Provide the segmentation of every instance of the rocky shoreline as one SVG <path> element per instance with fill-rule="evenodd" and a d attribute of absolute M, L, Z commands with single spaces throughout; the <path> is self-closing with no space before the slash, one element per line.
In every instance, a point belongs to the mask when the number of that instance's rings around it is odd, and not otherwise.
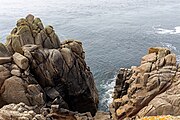
<path fill-rule="evenodd" d="M 83 50 L 82 43 L 77 40 L 72 40 L 60 41 L 52 26 L 45 27 L 40 19 L 36 18 L 32 15 L 29 15 L 25 18 L 18 20 L 15 28 L 11 32 L 7 39 L 5 44 L 0 44 L 0 119 L 5 120 L 85 120 L 131 120 L 168 119 L 180 119 L 177 115 L 180 115 L 179 105 L 180 85 L 180 68 L 176 61 L 176 55 L 166 48 L 157 47 L 153 47 L 148 50 L 148 54 L 142 57 L 140 66 L 133 66 L 129 69 L 125 68 L 120 68 L 116 78 L 116 84 L 114 87 L 113 101 L 109 106 L 108 104 L 110 112 L 106 112 L 98 111 L 98 102 L 99 104 L 98 93 L 93 76 L 85 61 L 85 53 Z"/>

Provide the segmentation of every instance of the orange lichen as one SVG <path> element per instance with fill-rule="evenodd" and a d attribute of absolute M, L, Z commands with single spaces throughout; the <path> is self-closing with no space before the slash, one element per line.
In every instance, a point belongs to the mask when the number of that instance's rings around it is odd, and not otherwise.
<path fill-rule="evenodd" d="M 154 116 L 144 117 L 138 120 L 180 120 L 180 116 L 172 116 L 169 115 L 165 116 Z"/>

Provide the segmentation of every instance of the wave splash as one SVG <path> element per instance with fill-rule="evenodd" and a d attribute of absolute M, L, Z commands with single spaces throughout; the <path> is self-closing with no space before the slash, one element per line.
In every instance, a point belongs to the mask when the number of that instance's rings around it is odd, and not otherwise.
<path fill-rule="evenodd" d="M 170 29 L 158 28 L 154 28 L 155 32 L 155 33 L 160 34 L 180 34 L 180 26 L 176 26 L 176 27 L 173 28 L 175 29 Z"/>
<path fill-rule="evenodd" d="M 180 53 L 179 49 L 172 44 L 170 43 L 160 42 L 162 46 L 170 49 L 170 50 L 175 52 L 176 54 L 176 59 L 177 63 L 180 63 L 180 54 L 178 53 Z"/>
<path fill-rule="evenodd" d="M 105 84 L 100 85 L 101 89 L 105 90 L 104 91 L 103 93 L 105 94 L 101 94 L 100 100 L 100 104 L 101 106 L 99 107 L 104 108 L 105 108 L 105 111 L 108 111 L 109 106 L 106 106 L 112 103 L 113 99 L 113 97 L 112 99 L 115 84 L 116 79 L 115 81 L 116 77 L 115 77 L 113 78 L 112 78 L 108 80 L 107 81 Z"/>

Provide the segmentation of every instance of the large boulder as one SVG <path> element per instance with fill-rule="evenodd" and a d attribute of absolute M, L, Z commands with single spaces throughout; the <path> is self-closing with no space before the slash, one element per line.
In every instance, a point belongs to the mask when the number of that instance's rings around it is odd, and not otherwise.
<path fill-rule="evenodd" d="M 44 98 L 43 94 L 42 89 L 39 85 L 35 85 L 35 84 L 28 85 L 23 79 L 16 76 L 9 77 L 11 78 L 6 79 L 2 87 L 1 88 L 2 92 L 1 94 L 2 100 L 7 101 L 5 102 L 9 104 L 12 103 L 18 103 L 22 102 L 26 104 L 26 105 L 30 105 L 32 106 L 34 105 L 43 106 L 45 102 L 44 103 Z"/>

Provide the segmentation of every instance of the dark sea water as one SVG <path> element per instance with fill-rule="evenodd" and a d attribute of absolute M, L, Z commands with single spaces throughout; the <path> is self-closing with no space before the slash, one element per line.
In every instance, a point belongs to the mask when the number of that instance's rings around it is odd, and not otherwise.
<path fill-rule="evenodd" d="M 133 65 L 139 65 L 140 58 L 147 53 L 147 48 L 154 46 L 164 46 L 170 48 L 177 55 L 178 61 L 180 58 L 180 8 L 180 0 L 0 0 L 0 41 L 4 42 L 6 37 L 15 25 L 17 20 L 21 17 L 25 17 L 29 13 L 41 18 L 45 25 L 53 25 L 61 40 L 72 38 L 77 39 L 82 41 L 86 54 L 86 60 L 88 65 L 90 66 L 95 78 L 100 97 L 100 101 L 99 110 L 107 110 L 107 103 L 111 101 L 110 97 L 115 83 L 114 78 L 117 71 L 120 67 L 129 67 Z"/>

